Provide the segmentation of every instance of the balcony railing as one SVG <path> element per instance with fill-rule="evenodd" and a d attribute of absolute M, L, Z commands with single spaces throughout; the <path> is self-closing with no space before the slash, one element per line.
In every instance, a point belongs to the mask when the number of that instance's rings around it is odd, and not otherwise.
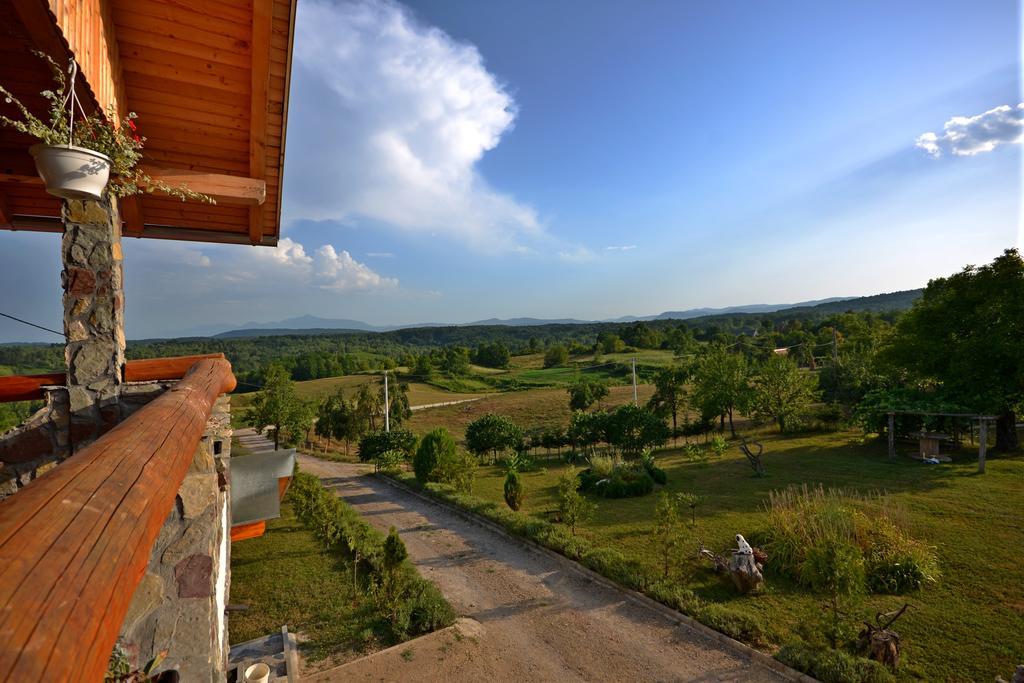
<path fill-rule="evenodd" d="M 221 356 L 129 362 L 125 374 L 127 380 L 183 379 L 177 384 L 77 453 L 0 504 L 0 681 L 101 681 L 136 588 L 144 574 L 154 545 L 195 453 L 216 399 L 236 386 L 229 362 Z M 0 401 L 40 398 L 42 386 L 65 383 L 63 374 L 0 379 Z"/>

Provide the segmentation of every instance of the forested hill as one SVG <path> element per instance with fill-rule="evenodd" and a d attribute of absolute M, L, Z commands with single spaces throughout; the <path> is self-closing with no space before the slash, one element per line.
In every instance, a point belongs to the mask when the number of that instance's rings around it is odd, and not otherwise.
<path fill-rule="evenodd" d="M 639 322 L 592 322 L 565 324 L 416 327 L 382 332 L 355 330 L 253 330 L 208 337 L 172 339 L 133 340 L 128 343 L 128 358 L 149 358 L 217 352 L 225 352 L 240 376 L 250 376 L 269 362 L 278 361 L 290 367 L 305 357 L 331 357 L 330 373 L 345 374 L 378 368 L 385 364 L 408 363 L 416 354 L 448 347 L 468 349 L 501 342 L 514 354 L 543 349 L 553 344 L 563 344 L 576 353 L 593 348 L 599 336 L 619 336 L 627 346 L 642 348 L 673 348 L 674 340 L 687 329 L 698 341 L 708 341 L 725 336 L 756 336 L 767 344 L 789 345 L 797 328 L 814 330 L 849 312 L 891 322 L 921 294 L 919 289 L 768 312 L 720 314 L 684 320 L 662 319 Z M 0 344 L 0 374 L 58 371 L 63 367 L 63 344 Z"/>

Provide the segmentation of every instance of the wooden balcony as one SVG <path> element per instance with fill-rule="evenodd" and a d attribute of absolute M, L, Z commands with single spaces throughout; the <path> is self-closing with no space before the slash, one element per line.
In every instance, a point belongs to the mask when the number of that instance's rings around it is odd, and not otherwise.
<path fill-rule="evenodd" d="M 190 465 L 217 398 L 236 386 L 229 362 L 222 357 L 190 357 L 186 359 L 129 362 L 125 377 L 138 381 L 183 378 L 177 384 L 92 443 L 0 504 L 0 667 L 0 679 L 7 681 L 97 681 L 103 679 L 110 655 L 136 589 L 146 569 L 154 545 Z M 0 401 L 36 397 L 40 386 L 64 382 L 59 373 L 32 389 L 32 380 L 5 378 L 0 387 Z"/>

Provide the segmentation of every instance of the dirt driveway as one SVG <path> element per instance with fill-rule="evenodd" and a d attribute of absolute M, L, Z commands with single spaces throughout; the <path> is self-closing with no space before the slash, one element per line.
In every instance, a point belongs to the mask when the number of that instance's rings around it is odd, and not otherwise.
<path fill-rule="evenodd" d="M 317 475 L 381 531 L 395 525 L 406 545 L 411 559 L 425 577 L 436 583 L 459 614 L 482 622 L 484 633 L 472 652 L 412 661 L 402 680 L 549 681 L 753 681 L 782 680 L 776 673 L 721 644 L 675 624 L 657 612 L 627 600 L 622 593 L 593 582 L 556 561 L 422 499 L 361 474 L 367 471 L 364 466 L 323 461 L 307 456 L 299 456 L 301 470 Z"/>

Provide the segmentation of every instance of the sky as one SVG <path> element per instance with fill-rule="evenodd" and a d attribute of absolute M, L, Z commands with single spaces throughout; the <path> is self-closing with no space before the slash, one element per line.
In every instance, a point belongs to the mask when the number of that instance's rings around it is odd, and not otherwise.
<path fill-rule="evenodd" d="M 676 2 L 417 0 L 299 0 L 285 167 L 282 236 L 278 248 L 136 240 L 124 241 L 128 338 L 173 336 L 310 314 L 387 325 L 519 317 L 602 319 L 699 307 L 791 302 L 911 289 L 1022 244 L 1021 170 L 1024 117 L 1021 70 L 1021 9 L 1018 2 Z M 0 234 L 0 311 L 61 330 L 59 236 L 19 232 Z M 60 341 L 58 336 L 0 319 L 0 341 Z"/>

